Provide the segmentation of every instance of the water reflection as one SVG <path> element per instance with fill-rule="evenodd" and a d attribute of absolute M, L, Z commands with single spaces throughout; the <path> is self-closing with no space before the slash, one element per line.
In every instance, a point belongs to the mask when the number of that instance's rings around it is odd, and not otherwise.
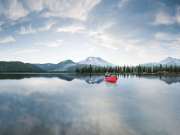
<path fill-rule="evenodd" d="M 0 74 L 0 79 L 21 79 L 35 77 L 44 77 L 51 78 L 56 77 L 63 80 L 69 81 L 73 81 L 74 79 L 78 79 L 84 81 L 89 84 L 98 84 L 103 82 L 104 80 L 104 75 L 91 75 L 85 74 L 87 75 L 68 74 L 61 74 L 63 73 L 57 74 L 58 73 L 54 74 Z M 180 83 L 180 76 L 176 75 L 158 75 L 130 75 L 126 74 L 128 75 L 119 75 L 120 77 L 127 78 L 137 77 L 141 78 L 154 79 L 158 79 L 170 85 L 171 84 L 176 83 Z"/>
<path fill-rule="evenodd" d="M 5 135 L 84 135 L 121 135 L 119 134 L 128 135 L 177 135 L 180 131 L 180 108 L 179 104 L 180 100 L 180 90 L 179 92 L 180 83 L 175 83 L 172 85 L 168 85 L 159 79 L 151 77 L 138 77 L 134 76 L 124 77 L 120 76 L 117 84 L 111 84 L 103 81 L 103 76 L 83 76 L 67 75 L 40 75 L 34 74 L 36 75 L 19 75 L 16 78 L 13 74 L 11 77 L 7 76 L 1 77 L 0 82 L 0 134 Z"/>
<path fill-rule="evenodd" d="M 150 79 L 158 79 L 168 84 L 179 83 L 180 83 L 180 75 L 141 75 L 136 77 L 140 77 Z"/>
<path fill-rule="evenodd" d="M 71 80 L 77 79 L 87 82 L 89 84 L 97 84 L 101 83 L 104 79 L 104 76 L 102 75 L 84 75 L 68 74 L 0 74 L 0 79 L 21 79 L 35 77 L 44 77 L 51 78 L 56 77 L 60 79 L 68 81 L 73 81 Z"/>

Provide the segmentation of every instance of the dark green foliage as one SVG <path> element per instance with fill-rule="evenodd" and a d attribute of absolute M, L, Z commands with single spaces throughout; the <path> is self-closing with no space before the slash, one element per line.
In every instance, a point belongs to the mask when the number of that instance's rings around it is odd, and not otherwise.
<path fill-rule="evenodd" d="M 83 65 L 79 66 L 76 66 L 74 70 L 72 70 L 72 72 L 81 73 L 104 73 L 108 72 L 113 73 L 130 74 L 160 74 L 173 73 L 175 74 L 180 73 L 180 66 L 174 65 L 164 65 L 146 66 L 141 65 L 135 66 L 123 66 L 105 67 L 101 67 L 90 65 Z M 38 66 L 33 64 L 26 63 L 20 62 L 8 62 L 0 61 L 0 73 L 9 72 L 33 72 L 31 73 L 40 72 L 46 72 L 46 70 L 44 70 Z"/>
<path fill-rule="evenodd" d="M 8 62 L 0 61 L 0 70 L 1 74 L 3 72 L 43 72 L 43 70 L 36 66 L 32 64 L 20 62 Z"/>
<path fill-rule="evenodd" d="M 89 65 L 91 66 L 86 66 L 79 68 L 76 69 L 76 72 L 79 73 L 104 73 L 108 72 L 113 73 L 121 73 L 125 74 L 123 73 L 140 74 L 157 74 L 174 73 L 180 73 L 180 66 L 172 65 L 171 66 L 165 65 L 160 65 L 162 64 L 155 66 L 144 66 L 140 65 L 136 66 L 124 66 L 108 67 L 101 67 L 93 66 Z"/>

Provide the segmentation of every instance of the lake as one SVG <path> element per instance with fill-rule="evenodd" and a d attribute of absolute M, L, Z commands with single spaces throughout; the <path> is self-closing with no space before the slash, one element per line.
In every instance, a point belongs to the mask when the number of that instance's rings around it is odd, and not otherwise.
<path fill-rule="evenodd" d="M 120 76 L 117 83 L 113 84 L 105 82 L 103 76 L 98 75 L 88 76 L 79 76 L 68 74 L 0 74 L 0 134 L 3 135 L 121 135 L 178 135 L 180 132 L 180 76 Z"/>

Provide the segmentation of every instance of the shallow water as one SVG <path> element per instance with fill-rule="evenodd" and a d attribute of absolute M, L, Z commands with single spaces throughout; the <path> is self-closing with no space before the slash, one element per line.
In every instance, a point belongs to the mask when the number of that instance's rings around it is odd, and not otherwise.
<path fill-rule="evenodd" d="M 155 76 L 143 76 L 139 77 L 133 76 L 120 76 L 117 83 L 115 84 L 104 82 L 103 76 L 78 76 L 66 74 L 67 75 L 37 74 L 1 75 L 0 76 L 0 134 L 5 135 L 121 135 L 178 135 L 180 131 L 180 77 L 176 76 L 163 76 L 159 77 Z"/>

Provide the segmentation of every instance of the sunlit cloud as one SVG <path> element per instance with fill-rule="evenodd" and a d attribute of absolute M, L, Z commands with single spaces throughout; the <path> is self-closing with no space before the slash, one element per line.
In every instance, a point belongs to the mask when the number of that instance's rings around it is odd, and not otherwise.
<path fill-rule="evenodd" d="M 87 31 L 87 35 L 90 37 L 93 42 L 94 45 L 103 47 L 114 50 L 118 50 L 118 47 L 116 39 L 114 39 L 114 38 L 111 34 L 106 31 L 111 28 L 114 24 L 115 23 L 111 22 L 109 23 L 104 23 L 106 24 L 99 26 L 101 27 L 97 27 L 95 30 L 91 30 Z"/>
<path fill-rule="evenodd" d="M 65 0 L 39 0 L 38 2 L 34 0 L 29 0 L 28 3 L 31 10 L 39 11 L 43 9 L 45 7 L 47 10 L 43 14 L 44 17 L 66 17 L 80 20 L 84 21 L 87 18 L 88 14 L 92 8 L 96 6 L 101 0 L 79 0 L 73 1 L 69 0 L 63 1 Z"/>
<path fill-rule="evenodd" d="M 69 0 L 63 1 L 65 0 L 37 0 L 39 1 L 33 0 L 29 0 L 25 1 L 19 0 L 7 0 L 7 1 L 0 4 L 3 4 L 2 14 L 6 16 L 6 17 L 10 19 L 15 20 L 19 19 L 28 15 L 32 12 L 37 11 L 35 12 L 40 11 L 44 9 L 46 9 L 46 12 L 43 12 L 43 16 L 48 17 L 54 16 L 55 17 L 66 17 L 80 20 L 84 20 L 87 18 L 88 14 L 101 0 L 85 0 L 87 1 L 82 0 L 78 0 L 74 1 Z"/>

